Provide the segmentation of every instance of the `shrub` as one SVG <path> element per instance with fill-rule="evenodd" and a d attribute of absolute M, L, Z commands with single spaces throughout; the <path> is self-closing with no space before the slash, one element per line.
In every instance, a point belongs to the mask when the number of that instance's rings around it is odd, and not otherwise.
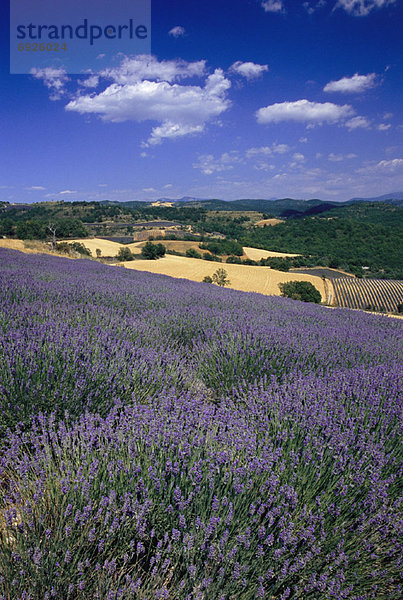
<path fill-rule="evenodd" d="M 218 241 L 199 244 L 201 249 L 209 250 L 213 254 L 221 255 L 224 254 L 242 256 L 243 254 L 243 247 L 238 242 L 231 240 L 227 240 L 223 241 Z"/>
<path fill-rule="evenodd" d="M 321 294 L 315 287 L 312 283 L 305 281 L 291 281 L 284 283 L 280 283 L 279 286 L 282 296 L 297 300 L 300 300 L 304 302 L 308 302 L 321 303 Z"/>
<path fill-rule="evenodd" d="M 160 243 L 158 244 L 153 244 L 152 242 L 148 241 L 142 249 L 142 256 L 147 259 L 151 260 L 155 260 L 164 256 L 166 252 L 166 249 L 164 245 Z"/>
<path fill-rule="evenodd" d="M 203 255 L 203 259 L 208 261 L 215 262 L 222 262 L 222 258 L 216 255 L 207 253 L 204 253 Z"/>
<path fill-rule="evenodd" d="M 120 261 L 130 261 L 134 259 L 133 255 L 129 248 L 127 247 L 121 247 L 116 258 Z"/>
<path fill-rule="evenodd" d="M 79 242 L 72 242 L 70 245 L 73 250 L 80 254 L 87 256 L 91 256 L 91 251 L 87 248 L 86 248 L 84 244 Z"/>
<path fill-rule="evenodd" d="M 228 279 L 228 275 L 226 271 L 222 268 L 220 268 L 213 274 L 212 278 L 212 282 L 215 283 L 220 286 L 225 286 L 230 284 L 230 280 Z"/>
<path fill-rule="evenodd" d="M 200 253 L 196 250 L 194 248 L 190 248 L 186 250 L 186 256 L 188 257 L 201 259 L 202 257 L 201 253 Z"/>
<path fill-rule="evenodd" d="M 226 260 L 226 263 L 231 264 L 242 264 L 242 261 L 240 257 L 238 256 L 230 255 L 232 256 L 228 256 Z"/>
<path fill-rule="evenodd" d="M 69 255 L 71 254 L 72 245 L 70 243 L 66 242 L 60 242 L 56 244 L 56 249 L 58 252 L 62 252 Z"/>
<path fill-rule="evenodd" d="M 203 278 L 203 282 L 208 283 L 213 283 L 212 277 L 210 276 L 206 276 Z"/>

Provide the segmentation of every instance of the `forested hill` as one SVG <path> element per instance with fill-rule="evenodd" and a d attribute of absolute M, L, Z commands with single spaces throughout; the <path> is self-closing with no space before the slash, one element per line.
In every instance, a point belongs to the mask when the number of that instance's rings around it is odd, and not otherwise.
<path fill-rule="evenodd" d="M 296 219 L 289 219 L 273 227 L 255 228 L 246 232 L 241 241 L 242 244 L 276 251 L 298 253 L 312 256 L 317 263 L 347 270 L 358 275 L 366 274 L 373 277 L 385 277 L 403 280 L 402 260 L 403 208 L 383 203 L 360 203 L 334 208 L 319 216 Z M 364 271 L 362 267 L 370 267 Z"/>

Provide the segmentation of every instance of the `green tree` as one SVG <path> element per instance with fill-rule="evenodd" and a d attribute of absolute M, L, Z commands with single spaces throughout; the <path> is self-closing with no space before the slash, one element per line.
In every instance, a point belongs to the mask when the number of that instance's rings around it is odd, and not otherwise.
<path fill-rule="evenodd" d="M 203 278 L 203 282 L 208 283 L 213 283 L 212 277 L 208 275 Z"/>
<path fill-rule="evenodd" d="M 212 278 L 212 282 L 215 283 L 220 286 L 225 286 L 230 284 L 230 280 L 228 279 L 228 275 L 224 268 L 220 268 L 213 274 Z"/>
<path fill-rule="evenodd" d="M 288 281 L 290 282 L 280 283 L 279 286 L 282 296 L 306 302 L 321 303 L 321 294 L 315 287 L 312 283 L 305 281 Z"/>
<path fill-rule="evenodd" d="M 80 254 L 87 256 L 91 256 L 91 252 L 83 243 L 79 242 L 73 242 L 68 245 L 70 245 L 72 249 Z"/>
<path fill-rule="evenodd" d="M 119 261 L 123 262 L 124 261 L 130 261 L 134 259 L 133 255 L 129 248 L 127 247 L 121 247 L 119 250 L 118 254 L 116 257 Z"/>
<path fill-rule="evenodd" d="M 164 245 L 160 243 L 158 244 L 153 244 L 152 242 L 148 241 L 142 249 L 141 253 L 144 258 L 151 260 L 155 260 L 164 256 L 166 252 L 166 249 Z"/>
<path fill-rule="evenodd" d="M 96 257 L 99 259 L 100 258 L 102 253 L 101 249 L 97 248 L 96 249 Z"/>
<path fill-rule="evenodd" d="M 190 248 L 186 250 L 186 256 L 192 258 L 196 258 L 200 259 L 202 258 L 201 253 L 200 253 L 196 250 L 194 248 Z"/>

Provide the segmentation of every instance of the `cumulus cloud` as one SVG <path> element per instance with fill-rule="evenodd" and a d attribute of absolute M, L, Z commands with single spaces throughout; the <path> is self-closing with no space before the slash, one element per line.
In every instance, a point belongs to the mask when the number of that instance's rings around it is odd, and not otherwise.
<path fill-rule="evenodd" d="M 375 9 L 379 9 L 393 4 L 397 1 L 395 0 L 338 0 L 335 9 L 340 8 L 344 9 L 348 13 L 354 16 L 366 16 Z"/>
<path fill-rule="evenodd" d="M 362 116 L 356 116 L 356 117 L 349 119 L 345 124 L 347 128 L 351 131 L 358 128 L 362 128 L 366 129 L 370 128 L 370 122 L 366 117 Z"/>
<path fill-rule="evenodd" d="M 294 153 L 293 156 L 294 161 L 299 162 L 304 162 L 305 160 L 305 156 L 301 153 Z"/>
<path fill-rule="evenodd" d="M 357 73 L 350 77 L 344 77 L 339 80 L 330 82 L 325 85 L 324 90 L 326 92 L 355 93 L 361 93 L 376 86 L 376 73 L 372 73 L 367 75 L 360 75 Z"/>
<path fill-rule="evenodd" d="M 69 79 L 64 69 L 60 68 L 46 67 L 48 68 L 32 68 L 29 73 L 36 79 L 42 80 L 44 84 L 51 92 L 50 97 L 51 100 L 58 100 L 65 95 L 65 85 Z"/>
<path fill-rule="evenodd" d="M 232 170 L 235 163 L 240 163 L 241 159 L 236 151 L 223 153 L 220 157 L 216 158 L 211 154 L 206 154 L 198 156 L 198 162 L 194 163 L 193 167 L 202 171 L 203 174 L 208 175 L 214 174 L 214 173 Z"/>
<path fill-rule="evenodd" d="M 332 162 L 341 162 L 345 160 L 346 159 L 352 159 L 357 157 L 357 155 L 353 153 L 345 154 L 347 155 L 331 153 L 328 156 L 328 160 Z"/>
<path fill-rule="evenodd" d="M 101 75 L 106 78 L 110 79 L 119 84 L 131 84 L 146 80 L 173 82 L 193 77 L 201 77 L 206 74 L 206 61 L 202 60 L 193 62 L 188 62 L 181 59 L 159 61 L 154 55 L 139 55 L 134 57 L 125 57 L 116 68 L 102 70 Z"/>
<path fill-rule="evenodd" d="M 237 61 L 230 67 L 229 71 L 243 76 L 247 78 L 248 80 L 260 77 L 263 73 L 268 71 L 269 69 L 268 65 L 261 65 L 251 62 L 247 62 Z"/>
<path fill-rule="evenodd" d="M 312 14 L 317 10 L 322 7 L 326 5 L 326 0 L 319 0 L 319 1 L 315 3 L 311 3 L 307 1 L 303 3 L 303 5 L 304 9 L 309 13 L 307 14 Z"/>
<path fill-rule="evenodd" d="M 279 144 L 275 142 L 270 146 L 252 147 L 246 151 L 246 158 L 252 158 L 256 156 L 262 155 L 267 156 L 271 156 L 274 154 L 283 154 L 289 151 L 290 147 L 286 144 Z"/>
<path fill-rule="evenodd" d="M 391 124 L 382 123 L 378 125 L 377 128 L 380 131 L 386 131 L 390 129 L 391 128 Z"/>
<path fill-rule="evenodd" d="M 381 170 L 392 171 L 403 170 L 403 158 L 394 158 L 396 159 L 387 160 L 383 160 L 379 162 L 376 166 L 376 168 Z"/>
<path fill-rule="evenodd" d="M 26 187 L 25 190 L 30 191 L 44 191 L 46 188 L 42 186 L 29 186 L 31 187 Z"/>
<path fill-rule="evenodd" d="M 117 123 L 129 120 L 139 122 L 150 120 L 160 123 L 154 127 L 146 144 L 159 144 L 164 139 L 172 139 L 204 131 L 206 123 L 222 114 L 231 105 L 226 94 L 231 85 L 221 69 L 217 69 L 205 79 L 204 86 L 190 85 L 180 85 L 172 81 L 204 73 L 205 62 L 189 63 L 182 61 L 158 61 L 153 57 L 148 61 L 138 57 L 133 59 L 124 59 L 120 67 L 107 71 L 103 75 L 114 79 L 112 83 L 103 91 L 98 94 L 91 94 L 79 96 L 67 104 L 66 110 L 80 113 L 97 115 L 104 121 Z"/>
<path fill-rule="evenodd" d="M 335 123 L 344 119 L 354 114 L 352 107 L 348 105 L 338 105 L 328 102 L 324 103 L 312 102 L 305 99 L 293 102 L 285 102 L 273 104 L 259 109 L 256 113 L 257 122 L 261 124 L 276 123 L 283 121 L 290 121 L 306 123 L 310 124 Z"/>
<path fill-rule="evenodd" d="M 278 13 L 283 12 L 284 9 L 282 0 L 266 0 L 261 3 L 261 5 L 266 13 L 267 12 Z"/>
<path fill-rule="evenodd" d="M 181 26 L 174 26 L 168 33 L 168 34 L 175 38 L 182 37 L 185 35 L 185 29 Z"/>
<path fill-rule="evenodd" d="M 84 80 L 79 80 L 78 84 L 86 88 L 94 88 L 98 86 L 99 82 L 99 77 L 95 75 L 91 75 L 91 76 Z"/>

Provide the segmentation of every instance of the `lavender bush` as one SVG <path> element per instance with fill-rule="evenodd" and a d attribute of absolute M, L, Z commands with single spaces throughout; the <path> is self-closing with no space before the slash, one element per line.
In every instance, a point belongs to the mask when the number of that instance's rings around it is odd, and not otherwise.
<path fill-rule="evenodd" d="M 0 596 L 1 600 L 84 599 L 182 600 L 391 599 L 401 598 L 401 448 L 400 321 L 341 309 L 333 310 L 284 299 L 251 294 L 100 265 L 96 263 L 22 254 L 0 249 L 0 408 L 1 412 L 0 513 Z"/>

